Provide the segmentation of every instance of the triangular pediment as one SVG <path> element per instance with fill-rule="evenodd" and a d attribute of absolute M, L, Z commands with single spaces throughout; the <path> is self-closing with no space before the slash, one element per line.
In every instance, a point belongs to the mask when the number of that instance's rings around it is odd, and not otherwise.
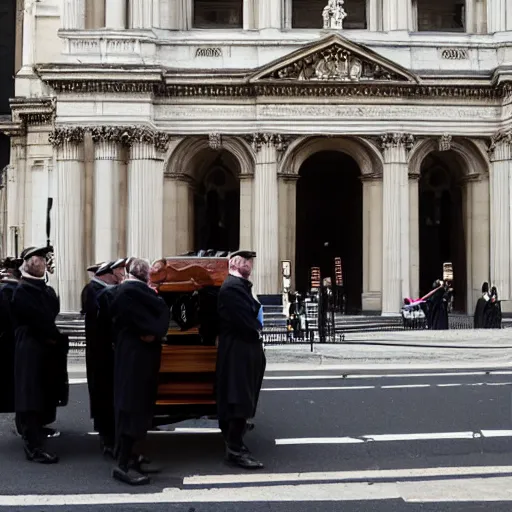
<path fill-rule="evenodd" d="M 357 44 L 338 34 L 334 34 L 323 39 L 307 45 L 292 53 L 260 68 L 250 78 L 250 83 L 265 81 L 286 81 L 359 82 L 384 82 L 419 83 L 418 77 L 406 69 L 376 53 L 363 45 Z"/>

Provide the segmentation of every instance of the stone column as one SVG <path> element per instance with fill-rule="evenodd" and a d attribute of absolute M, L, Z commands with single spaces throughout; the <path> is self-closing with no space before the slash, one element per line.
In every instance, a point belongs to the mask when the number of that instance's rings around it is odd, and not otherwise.
<path fill-rule="evenodd" d="M 255 0 L 243 0 L 243 30 L 249 30 L 254 29 L 256 24 L 255 21 L 255 3 L 254 5 Z"/>
<path fill-rule="evenodd" d="M 163 251 L 165 256 L 174 256 L 183 254 L 194 249 L 193 244 L 193 218 L 190 214 L 191 206 L 193 211 L 192 195 L 191 192 L 193 183 L 190 176 L 180 173 L 170 172 L 165 174 L 164 181 L 164 204 L 163 208 L 164 222 Z"/>
<path fill-rule="evenodd" d="M 105 4 L 106 0 L 85 0 L 85 29 L 99 29 L 105 27 Z"/>
<path fill-rule="evenodd" d="M 383 27 L 384 31 L 407 31 L 411 30 L 410 21 L 412 18 L 412 0 L 385 0 L 383 3 Z"/>
<path fill-rule="evenodd" d="M 127 141 L 130 146 L 130 155 L 128 165 L 128 208 L 127 231 L 127 250 L 129 255 L 149 259 L 151 262 L 163 256 L 163 193 L 164 188 L 163 165 L 163 155 L 169 143 L 169 137 L 165 134 L 158 134 L 146 128 L 132 128 L 127 135 Z"/>
<path fill-rule="evenodd" d="M 295 286 L 295 272 L 296 250 L 296 194 L 297 182 L 300 176 L 293 174 L 283 174 L 278 175 L 279 224 L 279 263 L 284 260 L 289 260 L 291 263 L 291 284 L 293 290 Z"/>
<path fill-rule="evenodd" d="M 381 5 L 382 7 L 382 2 L 378 0 L 370 0 L 368 3 L 369 8 L 368 19 L 368 30 L 376 32 L 377 31 L 382 31 L 383 23 L 382 16 L 382 12 Z"/>
<path fill-rule="evenodd" d="M 84 176 L 85 170 L 83 144 L 84 134 L 82 128 L 60 128 L 50 135 L 50 143 L 54 146 L 56 153 L 56 164 L 55 180 L 56 184 L 55 211 L 55 258 L 58 292 L 60 299 L 61 312 L 78 312 L 81 307 L 80 295 L 84 284 L 86 263 L 84 259 L 84 241 L 83 237 L 84 225 Z"/>
<path fill-rule="evenodd" d="M 153 25 L 153 4 L 151 0 L 129 0 L 129 28 L 144 29 L 151 29 Z"/>
<path fill-rule="evenodd" d="M 239 174 L 240 184 L 240 223 L 239 246 L 241 248 L 254 246 L 253 233 L 253 223 L 254 187 L 254 172 L 248 172 Z"/>
<path fill-rule="evenodd" d="M 512 134 L 498 134 L 493 140 L 490 153 L 491 163 L 489 180 L 490 196 L 490 224 L 491 228 L 490 239 L 490 279 L 497 287 L 501 300 L 511 300 L 510 280 L 512 271 L 510 254 L 512 241 L 511 236 L 511 210 L 510 195 L 512 164 L 512 153 L 511 149 L 512 139 Z"/>
<path fill-rule="evenodd" d="M 383 178 L 381 174 L 362 175 L 361 180 L 363 184 L 363 284 L 362 307 L 363 311 L 372 312 L 382 311 L 382 269 L 383 229 L 382 217 L 383 205 Z"/>
<path fill-rule="evenodd" d="M 257 253 L 254 277 L 255 292 L 260 295 L 277 294 L 279 290 L 278 280 L 279 270 L 278 190 L 277 175 L 277 150 L 274 142 L 275 136 L 264 134 L 256 134 L 253 139 L 253 147 L 256 153 L 256 165 L 254 183 L 254 249 Z"/>
<path fill-rule="evenodd" d="M 259 0 L 258 9 L 259 18 L 258 27 L 259 30 L 271 29 L 280 30 L 282 22 L 282 2 L 274 0 Z"/>
<path fill-rule="evenodd" d="M 61 28 L 64 30 L 81 30 L 85 29 L 86 15 L 86 9 L 85 0 L 62 0 Z"/>
<path fill-rule="evenodd" d="M 409 197 L 407 152 L 411 145 L 413 140 L 412 136 L 400 134 L 388 134 L 381 138 L 384 156 L 383 187 L 383 256 L 382 315 L 397 315 L 400 311 L 403 297 L 410 295 L 409 274 Z"/>
<path fill-rule="evenodd" d="M 94 260 L 98 262 L 112 260 L 121 255 L 121 239 L 119 226 L 121 198 L 120 193 L 120 185 L 122 158 L 121 129 L 106 127 L 100 127 L 92 129 L 92 138 L 94 142 L 94 243 Z"/>
<path fill-rule="evenodd" d="M 126 0 L 106 0 L 106 5 L 105 24 L 106 28 L 113 29 L 121 30 L 126 28 Z"/>
<path fill-rule="evenodd" d="M 414 298 L 419 298 L 420 263 L 419 220 L 419 184 L 420 174 L 413 173 L 409 173 L 409 229 L 410 251 L 409 255 L 410 259 L 410 268 L 409 272 L 410 280 L 410 295 Z"/>
<path fill-rule="evenodd" d="M 471 265 L 467 272 L 468 280 L 470 284 L 467 299 L 467 308 L 468 312 L 473 312 L 478 298 L 481 294 L 481 287 L 483 282 L 489 280 L 490 266 L 490 221 L 489 210 L 490 204 L 489 195 L 489 180 L 487 176 L 475 175 L 471 175 L 466 178 L 466 186 L 468 190 L 467 198 L 469 199 L 468 211 L 471 216 L 471 222 L 468 223 L 471 227 L 470 247 L 471 255 L 470 261 Z M 504 298 L 499 289 L 500 298 Z"/>
<path fill-rule="evenodd" d="M 507 0 L 492 0 L 487 2 L 487 21 L 488 33 L 501 32 L 507 30 Z"/>

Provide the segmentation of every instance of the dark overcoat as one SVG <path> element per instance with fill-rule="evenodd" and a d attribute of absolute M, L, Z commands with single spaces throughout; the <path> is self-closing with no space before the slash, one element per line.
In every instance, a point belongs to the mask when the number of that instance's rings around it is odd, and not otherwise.
<path fill-rule="evenodd" d="M 93 278 L 86 286 L 82 295 L 84 300 L 83 309 L 85 316 L 86 358 L 87 379 L 89 393 L 91 418 L 98 420 L 110 415 L 113 410 L 113 382 L 114 362 L 113 339 L 108 299 L 113 287 Z"/>
<path fill-rule="evenodd" d="M 230 275 L 225 280 L 220 290 L 218 298 L 219 330 L 219 338 L 217 360 L 216 383 L 218 416 L 220 421 L 227 421 L 237 418 L 249 419 L 255 416 L 258 401 L 266 365 L 266 361 L 260 333 L 262 327 L 258 319 L 260 304 L 253 296 L 251 291 L 252 285 L 248 280 Z"/>
<path fill-rule="evenodd" d="M 451 298 L 451 293 L 444 288 L 440 288 L 427 300 L 428 306 L 428 315 L 427 313 L 428 326 L 430 330 L 449 330 L 448 308 L 448 304 Z"/>
<path fill-rule="evenodd" d="M 14 369 L 15 337 L 11 309 L 11 300 L 17 285 L 19 281 L 12 279 L 7 279 L 0 282 L 0 413 L 10 413 L 15 411 L 14 404 Z"/>
<path fill-rule="evenodd" d="M 114 399 L 116 418 L 116 435 L 128 435 L 136 439 L 144 436 L 151 425 L 156 398 L 161 357 L 161 343 L 169 328 L 170 316 L 169 308 L 163 299 L 145 283 L 133 280 L 127 280 L 115 288 L 112 299 L 111 308 L 114 330 L 116 336 L 114 356 Z M 146 342 L 141 339 L 145 336 L 155 336 L 154 342 Z"/>
<path fill-rule="evenodd" d="M 39 412 L 49 418 L 55 416 L 56 406 L 67 404 L 68 394 L 67 355 L 69 347 L 68 337 L 60 333 L 56 326 L 55 321 L 60 309 L 59 300 L 54 290 L 42 280 L 22 278 L 13 295 L 11 307 L 16 339 L 14 372 L 15 376 L 15 412 Z"/>

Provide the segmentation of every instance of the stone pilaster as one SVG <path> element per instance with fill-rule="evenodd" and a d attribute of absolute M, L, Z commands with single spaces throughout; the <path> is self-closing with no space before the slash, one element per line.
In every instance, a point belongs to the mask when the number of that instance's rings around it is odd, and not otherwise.
<path fill-rule="evenodd" d="M 80 296 L 85 277 L 84 245 L 83 241 L 84 219 L 83 189 L 85 168 L 83 142 L 84 134 L 82 128 L 59 128 L 50 135 L 50 142 L 54 147 L 56 155 L 55 190 L 55 256 L 58 292 L 60 299 L 61 312 L 77 312 L 81 309 Z"/>
<path fill-rule="evenodd" d="M 153 25 L 153 0 L 129 0 L 129 28 L 142 29 L 151 29 Z"/>
<path fill-rule="evenodd" d="M 413 141 L 412 136 L 401 134 L 388 134 L 381 138 L 384 157 L 383 184 L 383 231 L 386 235 L 383 240 L 383 260 L 382 315 L 394 315 L 400 312 L 403 297 L 410 295 L 409 272 L 409 205 L 408 166 L 407 153 Z"/>
<path fill-rule="evenodd" d="M 407 31 L 411 29 L 410 22 L 412 18 L 411 14 L 412 4 L 411 0 L 388 0 L 383 2 L 383 27 L 384 31 Z"/>
<path fill-rule="evenodd" d="M 297 183 L 299 176 L 295 174 L 289 174 L 283 173 L 278 176 L 279 223 L 279 265 L 282 260 L 287 260 L 291 262 L 291 281 L 292 290 L 295 286 L 296 239 L 296 193 Z"/>
<path fill-rule="evenodd" d="M 490 206 L 489 181 L 486 175 L 470 175 L 465 178 L 466 201 L 467 205 L 466 211 L 467 241 L 467 277 L 467 312 L 474 311 L 477 299 L 481 294 L 482 283 L 489 280 L 490 266 L 489 250 L 490 242 L 490 225 L 489 210 Z M 501 299 L 505 298 L 498 286 L 498 292 Z"/>
<path fill-rule="evenodd" d="M 65 30 L 81 30 L 85 29 L 86 17 L 86 7 L 85 0 L 62 0 L 61 28 Z"/>
<path fill-rule="evenodd" d="M 120 195 L 120 185 L 122 158 L 121 138 L 122 132 L 119 128 L 101 127 L 90 130 L 94 144 L 94 261 L 98 262 L 111 260 L 121 256 L 120 216 L 121 216 L 120 206 L 122 202 Z"/>
<path fill-rule="evenodd" d="M 18 235 L 18 256 L 23 248 L 24 238 L 25 179 L 26 171 L 26 137 L 13 137 L 11 140 L 11 163 L 7 170 L 7 225 L 8 229 L 7 248 L 7 256 L 16 256 L 16 232 Z"/>
<path fill-rule="evenodd" d="M 512 134 L 498 134 L 492 141 L 490 153 L 491 161 L 489 181 L 490 195 L 490 223 L 492 227 L 490 235 L 490 273 L 491 281 L 496 285 L 501 298 L 506 301 L 511 299 L 510 279 L 512 270 L 510 254 L 512 241 L 511 236 L 511 210 L 510 195 L 512 164 Z"/>
<path fill-rule="evenodd" d="M 240 223 L 239 246 L 242 247 L 254 247 L 253 234 L 253 216 L 254 194 L 254 172 L 248 172 L 239 174 L 240 184 Z"/>
<path fill-rule="evenodd" d="M 382 269 L 383 227 L 382 222 L 383 180 L 383 176 L 379 174 L 362 175 L 361 180 L 363 184 L 363 283 L 362 306 L 363 311 L 381 311 L 382 307 Z"/>
<path fill-rule="evenodd" d="M 126 0 L 106 0 L 105 23 L 106 28 L 113 29 L 121 30 L 126 28 L 126 20 L 127 16 L 126 7 Z"/>
<path fill-rule="evenodd" d="M 256 165 L 254 181 L 254 249 L 257 254 L 254 276 L 254 282 L 255 292 L 260 295 L 274 294 L 279 293 L 278 279 L 279 271 L 278 191 L 277 174 L 277 166 L 278 152 L 275 142 L 277 137 L 267 134 L 257 134 L 253 136 L 252 144 L 256 154 Z"/>
<path fill-rule="evenodd" d="M 130 145 L 130 156 L 128 164 L 128 208 L 127 231 L 127 250 L 129 255 L 146 258 L 151 261 L 162 257 L 163 231 L 163 191 L 164 187 L 163 170 L 163 155 L 169 143 L 169 137 L 165 134 L 156 133 L 144 127 L 136 127 L 125 130 L 125 141 Z"/>
<path fill-rule="evenodd" d="M 280 30 L 282 22 L 282 6 L 283 2 L 272 0 L 259 0 L 258 8 L 259 18 L 258 26 L 259 30 L 264 30 L 269 29 Z"/>
<path fill-rule="evenodd" d="M 410 251 L 409 255 L 410 261 L 409 267 L 410 285 L 410 293 L 412 298 L 418 298 L 420 293 L 419 285 L 420 279 L 420 264 L 419 219 L 419 184 L 420 174 L 413 173 L 409 173 L 409 241 Z"/>
<path fill-rule="evenodd" d="M 194 211 L 193 192 L 193 182 L 189 175 L 173 172 L 171 173 L 166 173 L 164 177 L 164 203 L 163 207 L 164 225 L 163 248 L 164 255 L 177 255 L 186 253 L 194 249 L 194 236 L 193 215 Z"/>

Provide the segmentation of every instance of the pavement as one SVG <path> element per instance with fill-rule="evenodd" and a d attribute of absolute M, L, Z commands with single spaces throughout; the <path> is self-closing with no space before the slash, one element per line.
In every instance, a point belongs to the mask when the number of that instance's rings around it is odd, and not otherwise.
<path fill-rule="evenodd" d="M 437 348 L 413 346 L 378 346 L 367 343 L 315 346 L 312 354 L 308 346 L 266 347 L 268 363 L 254 431 L 247 435 L 247 445 L 266 464 L 262 472 L 246 472 L 223 464 L 223 445 L 215 421 L 205 419 L 177 424 L 149 434 L 144 450 L 163 470 L 148 487 L 130 488 L 110 478 L 112 463 L 100 457 L 97 437 L 91 432 L 84 361 L 75 355 L 70 358 L 71 404 L 59 410 L 56 426 L 63 434 L 48 443 L 62 458 L 58 466 L 41 466 L 25 461 L 19 439 L 12 434 L 12 416 L 0 414 L 0 510 L 38 512 L 229 512 L 233 511 L 276 512 L 470 512 L 474 511 L 511 512 L 512 503 L 512 374 L 505 338 L 488 334 L 472 339 L 466 331 L 460 339 L 446 339 L 446 333 L 425 341 L 438 344 Z M 487 348 L 446 348 L 449 344 L 475 342 Z"/>

